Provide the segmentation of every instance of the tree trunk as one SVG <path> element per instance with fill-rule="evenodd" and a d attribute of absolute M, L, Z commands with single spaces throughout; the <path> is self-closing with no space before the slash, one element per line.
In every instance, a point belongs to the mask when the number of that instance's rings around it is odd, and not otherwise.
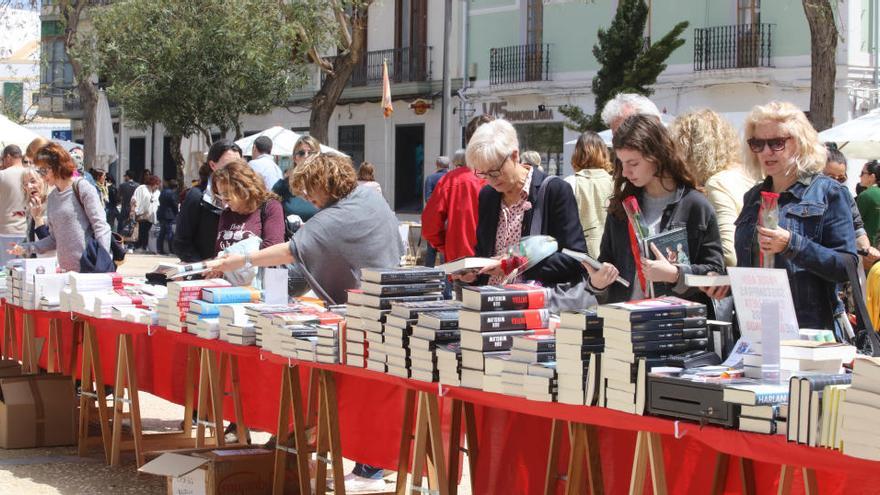
<path fill-rule="evenodd" d="M 328 143 L 329 131 L 329 120 L 343 91 L 348 83 L 355 68 L 361 61 L 366 49 L 367 35 L 367 17 L 368 4 L 358 8 L 355 15 L 351 15 L 352 37 L 351 45 L 345 53 L 336 57 L 333 63 L 333 72 L 326 74 L 321 87 L 313 99 L 310 118 L 310 135 L 323 144 Z"/>
<path fill-rule="evenodd" d="M 179 192 L 186 188 L 184 168 L 185 166 L 185 160 L 180 150 L 182 140 L 182 136 L 176 133 L 170 135 L 170 151 L 176 165 L 176 176 L 178 183 L 178 192 Z"/>
<path fill-rule="evenodd" d="M 74 76 L 77 81 L 81 81 L 77 85 L 77 92 L 79 97 L 82 110 L 83 133 L 84 145 L 83 149 L 84 153 L 84 166 L 86 170 L 91 169 L 95 163 L 97 127 L 96 116 L 96 110 L 98 98 L 98 91 L 95 85 L 91 81 L 89 76 L 76 75 L 78 70 L 74 69 Z"/>
<path fill-rule="evenodd" d="M 838 32 L 833 13 L 832 7 L 829 0 L 803 0 L 803 7 L 810 28 L 811 44 L 811 82 L 810 105 L 810 120 L 817 131 L 821 131 L 832 126 L 833 120 L 836 74 L 836 51 L 838 39 Z"/>

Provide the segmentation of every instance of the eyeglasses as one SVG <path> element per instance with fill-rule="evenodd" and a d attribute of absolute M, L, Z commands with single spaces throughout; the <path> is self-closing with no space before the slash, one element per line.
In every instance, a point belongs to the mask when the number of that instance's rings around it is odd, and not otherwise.
<path fill-rule="evenodd" d="M 847 180 L 847 174 L 837 175 L 826 174 L 828 177 L 840 183 L 845 183 Z"/>
<path fill-rule="evenodd" d="M 751 138 L 747 140 L 747 143 L 752 152 L 757 154 L 762 152 L 766 146 L 773 151 L 782 151 L 785 147 L 787 140 L 791 139 L 790 135 L 789 137 L 782 137 L 763 139 Z"/>
<path fill-rule="evenodd" d="M 866 170 L 863 170 L 860 174 L 860 176 L 873 175 L 872 173 Z"/>
<path fill-rule="evenodd" d="M 24 165 L 29 166 L 34 164 L 34 163 L 31 159 L 27 158 L 23 158 L 22 162 L 23 162 Z"/>
<path fill-rule="evenodd" d="M 510 152 L 502 161 L 498 166 L 494 168 L 484 172 L 479 171 L 475 170 L 474 173 L 477 177 L 481 179 L 492 178 L 497 178 L 501 175 L 501 171 L 512 156 L 512 152 Z"/>
<path fill-rule="evenodd" d="M 38 174 L 43 177 L 47 176 L 48 172 L 48 169 L 43 167 L 36 167 L 36 169 L 35 169 Z"/>
<path fill-rule="evenodd" d="M 314 151 L 300 150 L 295 153 L 295 157 L 303 158 L 315 153 Z"/>

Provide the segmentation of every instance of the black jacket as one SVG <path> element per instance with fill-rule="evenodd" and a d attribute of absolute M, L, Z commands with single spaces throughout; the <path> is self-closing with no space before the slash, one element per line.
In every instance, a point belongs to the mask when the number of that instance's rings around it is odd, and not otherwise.
<path fill-rule="evenodd" d="M 219 218 L 221 210 L 203 199 L 205 185 L 200 185 L 192 188 L 188 191 L 181 205 L 176 221 L 177 226 L 174 237 L 173 248 L 174 253 L 184 262 L 196 262 L 215 257 L 217 253 L 215 249 Z"/>
<path fill-rule="evenodd" d="M 557 240 L 559 250 L 566 248 L 585 253 L 587 249 L 579 219 L 577 205 L 571 188 L 564 180 L 554 180 L 542 185 L 547 175 L 535 168 L 529 191 L 529 200 L 534 205 L 537 199 L 539 187 L 548 187 L 545 197 L 541 234 L 551 236 Z M 495 242 L 501 208 L 502 195 L 490 186 L 484 186 L 479 195 L 478 220 L 476 239 L 475 256 L 482 257 L 495 256 Z M 572 258 L 557 252 L 522 274 L 525 280 L 534 280 L 551 287 L 564 282 L 577 283 L 585 277 L 586 273 L 580 263 Z M 525 212 L 522 227 L 522 236 L 529 236 L 534 208 Z"/>
<path fill-rule="evenodd" d="M 703 194 L 693 189 L 679 186 L 673 200 L 664 210 L 659 227 L 661 232 L 683 227 L 687 229 L 688 247 L 688 255 L 692 264 L 682 267 L 683 272 L 701 275 L 711 271 L 722 273 L 724 269 L 723 251 L 714 209 Z M 613 264 L 619 270 L 620 276 L 632 283 L 629 289 L 616 282 L 608 287 L 606 292 L 597 296 L 601 302 L 608 303 L 628 301 L 637 282 L 635 264 L 631 249 L 627 218 L 620 219 L 609 213 L 607 217 L 601 244 L 599 260 Z M 683 284 L 683 275 L 680 284 L 654 283 L 655 296 L 668 295 L 676 295 L 687 299 L 705 303 L 709 302 L 705 294 L 697 289 L 687 289 Z"/>
<path fill-rule="evenodd" d="M 161 191 L 159 198 L 159 204 L 157 214 L 157 219 L 160 221 L 174 221 L 178 214 L 178 195 L 176 189 L 166 188 Z"/>
<path fill-rule="evenodd" d="M 130 205 L 134 192 L 140 184 L 135 181 L 129 180 L 121 183 L 118 187 L 118 192 L 121 209 L 120 214 L 121 218 L 128 219 L 131 210 Z"/>

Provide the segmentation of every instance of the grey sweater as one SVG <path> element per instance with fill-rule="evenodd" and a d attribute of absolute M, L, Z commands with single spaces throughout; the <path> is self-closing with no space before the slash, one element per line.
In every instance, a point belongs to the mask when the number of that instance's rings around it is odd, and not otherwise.
<path fill-rule="evenodd" d="M 317 282 L 338 305 L 347 302 L 346 290 L 358 288 L 360 284 L 360 268 L 386 268 L 398 266 L 403 252 L 403 244 L 399 234 L 397 218 L 383 197 L 363 186 L 359 186 L 345 197 L 319 211 L 297 231 L 290 242 L 290 248 L 296 262 L 303 263 Z"/>
<path fill-rule="evenodd" d="M 80 257 L 85 249 L 86 240 L 94 236 L 103 248 L 110 252 L 110 240 L 111 230 L 106 221 L 106 214 L 96 188 L 84 180 L 74 179 L 80 182 L 77 185 L 82 200 L 83 208 L 74 194 L 74 189 L 72 185 L 63 191 L 55 189 L 50 192 L 47 201 L 47 221 L 50 232 L 48 236 L 35 242 L 21 245 L 29 252 L 42 253 L 56 249 L 59 266 L 66 271 L 80 271 Z"/>

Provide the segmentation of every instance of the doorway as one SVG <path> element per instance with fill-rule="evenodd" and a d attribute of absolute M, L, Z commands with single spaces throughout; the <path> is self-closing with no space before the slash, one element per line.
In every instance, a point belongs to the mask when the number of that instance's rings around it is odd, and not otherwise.
<path fill-rule="evenodd" d="M 424 124 L 397 126 L 395 132 L 395 153 L 394 210 L 398 212 L 421 213 L 422 209 L 424 170 Z"/>

